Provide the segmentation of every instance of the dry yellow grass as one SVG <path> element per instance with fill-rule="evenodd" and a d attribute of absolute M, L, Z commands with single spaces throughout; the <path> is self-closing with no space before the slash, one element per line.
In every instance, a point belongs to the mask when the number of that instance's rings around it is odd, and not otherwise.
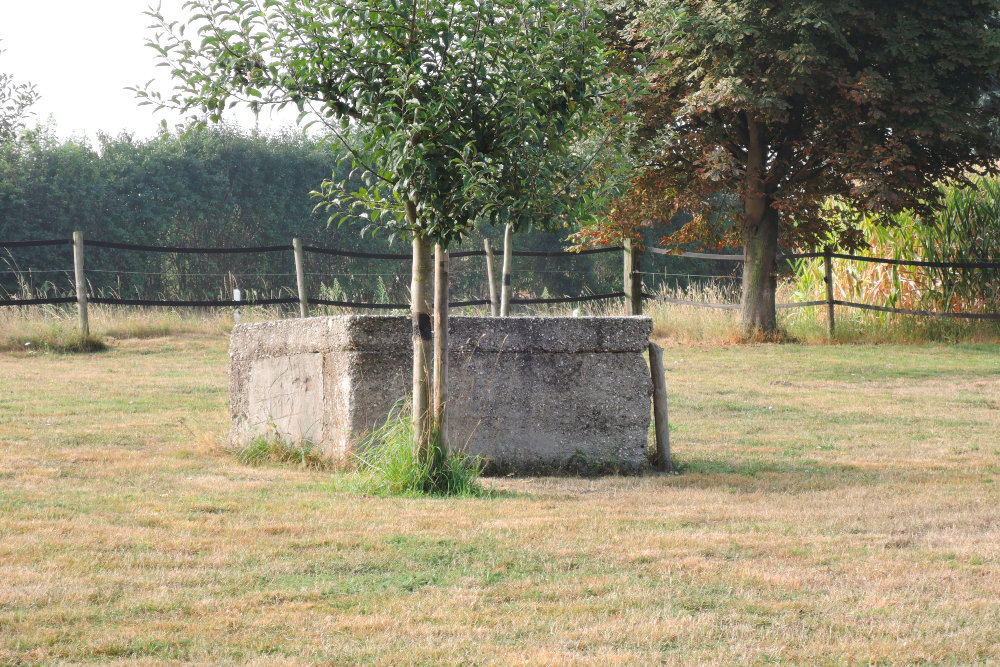
<path fill-rule="evenodd" d="M 1000 352 L 996 345 L 949 347 L 680 346 L 665 340 L 674 446 L 683 474 L 640 478 L 546 478 L 485 480 L 506 493 L 497 498 L 452 500 L 384 499 L 337 493 L 332 473 L 290 468 L 249 468 L 238 464 L 221 449 L 227 422 L 225 335 L 187 335 L 113 342 L 111 351 L 92 355 L 0 355 L 0 664 L 102 663 L 397 664 L 986 663 L 1000 661 Z"/>

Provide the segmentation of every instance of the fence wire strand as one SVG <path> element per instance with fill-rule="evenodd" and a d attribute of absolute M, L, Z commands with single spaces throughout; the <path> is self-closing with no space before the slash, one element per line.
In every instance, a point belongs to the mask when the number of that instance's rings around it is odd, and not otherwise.
<path fill-rule="evenodd" d="M 829 256 L 839 259 L 901 266 L 991 270 L 1000 269 L 1000 261 L 989 259 L 951 262 L 889 259 L 838 253 L 807 252 L 777 255 L 779 261 Z M 243 254 L 293 251 L 293 245 L 224 248 L 220 247 L 204 248 L 142 245 L 85 239 L 83 246 L 132 251 L 187 254 Z M 238 307 L 260 305 L 281 305 L 298 303 L 297 298 L 282 298 L 241 301 L 225 300 L 158 300 L 91 297 L 88 301 L 96 304 L 177 307 Z M 947 312 L 894 308 L 834 299 L 833 305 L 882 312 L 918 316 L 988 320 L 1000 320 L 1000 313 L 977 313 Z M 304 245 L 303 252 L 360 259 L 394 260 L 411 260 L 412 254 L 372 253 Z M 626 297 L 624 291 L 603 294 L 549 298 L 512 298 L 511 304 L 521 305 L 573 303 Z M 645 247 L 644 252 L 668 257 L 744 262 L 744 255 L 715 253 L 681 252 L 655 247 Z M 570 257 L 622 251 L 620 246 L 572 251 L 541 251 L 519 250 L 513 252 L 514 257 Z M 350 308 L 404 310 L 409 308 L 408 304 L 386 303 L 382 304 L 320 299 L 309 299 L 310 304 Z M 0 249 L 58 246 L 72 247 L 72 239 L 46 239 L 21 241 L 0 241 Z M 718 309 L 738 309 L 740 304 L 722 304 L 672 298 L 647 293 L 641 296 L 652 301 Z M 186 277 L 245 278 L 292 277 L 295 273 L 184 273 Z M 74 303 L 76 299 L 72 297 L 0 300 L 0 306 L 24 306 Z M 637 275 L 688 277 L 734 280 L 739 276 L 639 271 Z M 344 277 L 398 277 L 398 273 L 334 273 L 308 272 L 309 276 Z M 70 269 L 0 270 L 3 275 L 29 275 L 53 273 L 70 274 Z M 99 269 L 88 269 L 88 272 L 107 274 L 165 276 L 174 273 Z M 823 300 L 775 304 L 777 308 L 798 308 L 826 305 L 830 302 Z M 485 305 L 491 302 L 485 299 L 472 299 L 449 304 L 455 307 Z M 485 250 L 452 252 L 453 258 L 486 256 Z M 568 273 L 556 270 L 540 270 L 532 273 Z"/>

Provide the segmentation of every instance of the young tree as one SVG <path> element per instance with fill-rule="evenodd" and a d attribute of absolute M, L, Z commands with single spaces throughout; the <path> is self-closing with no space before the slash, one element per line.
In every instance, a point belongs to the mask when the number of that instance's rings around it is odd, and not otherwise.
<path fill-rule="evenodd" d="M 298 106 L 301 120 L 317 123 L 351 152 L 354 169 L 365 185 L 350 191 L 334 178 L 323 184 L 322 195 L 340 211 L 345 206 L 377 227 L 411 237 L 414 257 L 411 291 L 414 432 L 422 452 L 428 452 L 435 418 L 428 418 L 432 329 L 427 301 L 431 244 L 445 248 L 465 237 L 478 221 L 524 226 L 539 211 L 550 216 L 569 207 L 565 148 L 582 132 L 582 123 L 599 103 L 605 61 L 594 27 L 601 18 L 586 0 L 338 0 L 191 0 L 184 6 L 194 14 L 185 24 L 169 22 L 158 12 L 150 12 L 160 25 L 153 45 L 178 81 L 170 98 L 148 89 L 137 91 L 148 102 L 207 114 L 209 120 L 218 121 L 229 106 L 244 103 L 256 112 L 268 106 Z"/>
<path fill-rule="evenodd" d="M 27 83 L 18 83 L 12 74 L 0 72 L 0 142 L 6 142 L 21 128 L 28 110 L 38 100 L 38 94 L 33 84 Z M 4 53 L 0 49 L 0 54 Z"/>
<path fill-rule="evenodd" d="M 815 245 L 833 233 L 844 247 L 858 247 L 863 241 L 855 229 L 825 215 L 821 204 L 832 195 L 868 212 L 885 213 L 935 200 L 934 182 L 944 179 L 963 180 L 970 170 L 996 171 L 999 154 L 996 132 L 998 74 L 1000 70 L 1000 2 L 959 0 L 649 0 L 641 6 L 629 5 L 621 14 L 635 16 L 622 35 L 650 55 L 649 92 L 638 104 L 643 120 L 635 154 L 642 167 L 629 197 L 620 202 L 610 224 L 618 230 L 653 220 L 668 220 L 677 211 L 693 213 L 693 221 L 669 240 L 676 242 L 695 240 L 742 245 L 745 253 L 742 314 L 744 327 L 770 333 L 775 329 L 775 258 L 779 245 Z"/>

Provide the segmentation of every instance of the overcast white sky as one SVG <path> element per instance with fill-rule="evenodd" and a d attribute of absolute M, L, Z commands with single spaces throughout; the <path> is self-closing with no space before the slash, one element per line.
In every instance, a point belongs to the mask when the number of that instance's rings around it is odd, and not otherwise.
<path fill-rule="evenodd" d="M 143 84 L 154 76 L 164 83 L 159 86 L 166 93 L 167 69 L 155 67 L 155 51 L 143 45 L 154 35 L 148 27 L 153 21 L 143 14 L 151 2 L 145 0 L 0 0 L 0 71 L 12 73 L 18 81 L 34 82 L 41 97 L 33 109 L 35 116 L 29 122 L 54 118 L 59 136 L 64 138 L 85 135 L 93 140 L 99 130 L 114 136 L 125 130 L 140 138 L 154 135 L 162 118 L 172 127 L 181 118 L 164 112 L 154 114 L 152 106 L 139 107 L 133 93 L 124 88 Z M 183 0 L 162 0 L 163 14 L 178 18 L 184 17 Z M 259 126 L 264 130 L 275 129 L 282 124 L 294 124 L 295 113 L 290 112 L 282 119 L 261 119 Z M 246 114 L 236 119 L 245 126 L 254 126 L 253 115 Z"/>

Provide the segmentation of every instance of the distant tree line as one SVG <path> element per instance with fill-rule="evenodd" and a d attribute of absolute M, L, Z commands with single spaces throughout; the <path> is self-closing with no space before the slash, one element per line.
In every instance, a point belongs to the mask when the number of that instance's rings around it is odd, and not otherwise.
<path fill-rule="evenodd" d="M 42 126 L 0 143 L 0 241 L 68 238 L 78 229 L 88 239 L 157 246 L 218 247 L 285 245 L 298 236 L 308 245 L 372 252 L 407 253 L 410 245 L 388 235 L 367 233 L 359 222 L 328 226 L 329 211 L 314 211 L 317 201 L 311 194 L 327 179 L 345 180 L 352 169 L 337 145 L 323 144 L 294 131 L 272 136 L 225 126 L 140 140 L 125 135 L 88 140 L 59 140 L 50 128 Z M 233 287 L 268 295 L 294 286 L 291 253 L 212 255 L 149 253 L 92 248 L 87 251 L 88 280 L 94 293 L 113 293 L 126 298 L 213 298 L 230 294 Z M 409 266 L 406 262 L 350 259 L 311 255 L 307 264 L 312 294 L 406 303 Z M 620 281 L 620 258 L 613 254 L 553 261 L 543 258 L 519 258 L 514 283 L 520 294 L 576 295 L 584 291 L 614 291 Z M 7 291 L 60 292 L 69 289 L 70 273 L 45 273 L 53 269 L 71 270 L 71 252 L 66 248 L 17 249 L 0 254 L 0 285 Z M 481 258 L 455 260 L 453 290 L 458 298 L 487 294 Z M 564 235 L 529 230 L 517 236 L 518 249 L 557 250 L 565 247 Z M 484 233 L 500 253 L 503 228 L 478 230 L 462 247 L 481 250 Z"/>

